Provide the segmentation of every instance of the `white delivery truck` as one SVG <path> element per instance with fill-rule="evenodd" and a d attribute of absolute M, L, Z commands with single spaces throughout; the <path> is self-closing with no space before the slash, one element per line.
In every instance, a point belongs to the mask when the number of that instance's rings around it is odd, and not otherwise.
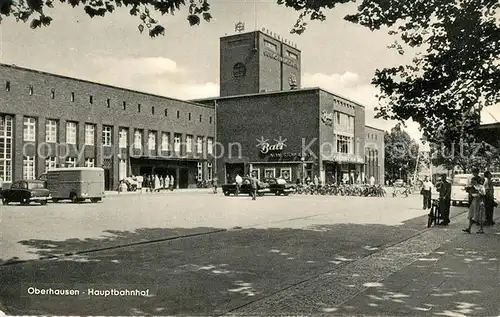
<path fill-rule="evenodd" d="M 45 181 L 46 187 L 49 191 L 52 197 L 52 202 L 57 202 L 61 200 L 70 200 L 75 203 L 84 201 L 87 199 L 94 203 L 101 201 L 104 196 L 104 191 L 105 187 L 104 182 L 104 169 L 91 167 L 75 167 L 73 168 L 56 168 L 48 170 L 46 173 L 41 175 L 38 179 Z"/>

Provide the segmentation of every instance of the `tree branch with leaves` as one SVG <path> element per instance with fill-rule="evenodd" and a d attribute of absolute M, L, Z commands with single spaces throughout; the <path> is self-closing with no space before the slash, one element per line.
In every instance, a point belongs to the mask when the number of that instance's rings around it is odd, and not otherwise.
<path fill-rule="evenodd" d="M 447 130 L 447 144 L 461 139 L 464 135 L 473 133 L 479 124 L 478 116 L 483 108 L 500 103 L 500 1 L 494 0 L 360 0 L 357 11 L 344 17 L 348 21 L 361 25 L 373 31 L 384 30 L 400 39 L 389 46 L 404 55 L 409 48 L 417 49 L 411 64 L 377 69 L 371 83 L 380 89 L 377 117 L 403 122 L 411 119 L 418 123 L 425 137 L 431 142 L 438 141 L 434 133 L 439 127 Z M 28 22 L 33 29 L 51 24 L 52 18 L 45 10 L 57 4 L 68 4 L 74 7 L 82 6 L 90 17 L 105 16 L 114 12 L 117 7 L 127 7 L 131 15 L 139 17 L 139 31 L 143 32 L 147 28 L 151 37 L 164 34 L 165 26 L 155 17 L 154 12 L 162 14 L 174 14 L 184 6 L 188 7 L 187 21 L 191 25 L 199 25 L 202 20 L 211 21 L 209 0 L 191 0 L 187 3 L 183 0 L 0 0 L 0 18 L 12 15 L 19 21 Z M 325 21 L 325 11 L 355 0 L 277 0 L 277 4 L 297 11 L 299 15 L 296 23 L 291 29 L 291 33 L 303 34 L 309 20 Z"/>
<path fill-rule="evenodd" d="M 128 9 L 130 15 L 138 17 L 139 21 L 138 29 L 141 33 L 147 28 L 149 36 L 154 37 L 160 35 L 164 35 L 165 28 L 163 24 L 155 17 L 153 12 L 158 13 L 162 15 L 169 14 L 173 15 L 183 7 L 187 5 L 189 13 L 187 17 L 188 23 L 192 26 L 199 25 L 202 19 L 208 22 L 212 19 L 210 12 L 210 6 L 207 0 L 189 0 L 188 4 L 183 0 L 0 0 L 0 23 L 3 17 L 13 16 L 17 21 L 22 22 L 29 23 L 31 28 L 35 29 L 44 26 L 49 26 L 53 19 L 47 12 L 57 4 L 67 4 L 74 8 L 82 6 L 86 14 L 90 17 L 104 17 L 114 12 L 118 8 L 124 7 Z"/>

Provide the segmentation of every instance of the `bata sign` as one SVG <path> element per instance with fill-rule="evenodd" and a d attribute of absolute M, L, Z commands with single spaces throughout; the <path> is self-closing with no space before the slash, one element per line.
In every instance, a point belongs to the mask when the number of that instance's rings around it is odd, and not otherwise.
<path fill-rule="evenodd" d="M 264 51 L 263 55 L 272 59 L 282 62 L 287 65 L 295 68 L 298 69 L 298 64 L 293 61 L 289 59 L 285 58 L 280 55 L 279 54 L 267 51 Z"/>
<path fill-rule="evenodd" d="M 267 154 L 273 152 L 279 152 L 283 151 L 285 145 L 283 144 L 277 144 L 271 145 L 268 143 L 261 145 L 260 152 L 263 154 Z"/>
<path fill-rule="evenodd" d="M 283 151 L 284 147 L 286 147 L 285 143 L 287 139 L 284 139 L 280 136 L 279 138 L 274 140 L 276 144 L 270 144 L 268 139 L 266 139 L 263 137 L 259 138 L 261 139 L 256 139 L 257 143 L 257 147 L 261 148 L 260 149 L 260 153 L 264 155 L 271 153 L 274 153 Z"/>

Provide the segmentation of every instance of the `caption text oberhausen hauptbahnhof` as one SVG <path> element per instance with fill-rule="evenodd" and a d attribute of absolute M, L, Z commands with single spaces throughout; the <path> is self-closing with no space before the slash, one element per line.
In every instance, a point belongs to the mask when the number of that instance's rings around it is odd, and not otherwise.
<path fill-rule="evenodd" d="M 83 291 L 79 289 L 67 289 L 51 288 L 47 288 L 27 287 L 27 294 L 37 296 L 35 295 L 47 296 L 45 295 L 62 296 L 75 296 L 84 295 L 100 297 L 119 296 L 141 296 L 145 297 L 149 296 L 149 289 L 143 289 L 145 290 L 137 289 L 119 288 L 101 289 L 89 288 Z"/>

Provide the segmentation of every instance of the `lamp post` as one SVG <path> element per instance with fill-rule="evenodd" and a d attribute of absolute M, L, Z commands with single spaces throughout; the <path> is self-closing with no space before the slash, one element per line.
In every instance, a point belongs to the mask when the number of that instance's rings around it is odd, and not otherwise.
<path fill-rule="evenodd" d="M 302 173 L 302 184 L 304 184 L 305 180 L 305 159 L 302 155 L 301 159 Z"/>

